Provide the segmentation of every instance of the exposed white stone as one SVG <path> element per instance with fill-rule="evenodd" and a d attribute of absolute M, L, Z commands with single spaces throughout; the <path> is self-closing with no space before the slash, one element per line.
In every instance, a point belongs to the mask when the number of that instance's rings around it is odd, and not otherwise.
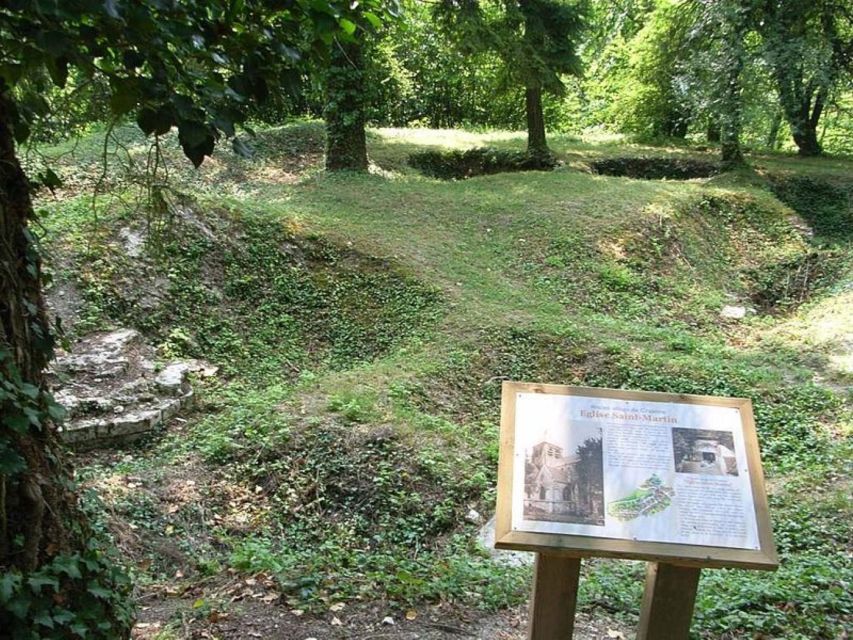
<path fill-rule="evenodd" d="M 730 305 L 725 305 L 720 312 L 720 316 L 724 318 L 733 319 L 743 319 L 746 315 L 747 311 L 746 307 L 742 306 Z"/>
<path fill-rule="evenodd" d="M 190 366 L 186 363 L 182 362 L 176 362 L 165 367 L 155 378 L 155 383 L 163 390 L 173 394 L 177 394 L 181 392 L 182 387 L 190 370 Z"/>
<path fill-rule="evenodd" d="M 532 565 L 536 556 L 531 552 L 508 551 L 495 549 L 495 517 L 493 516 L 481 529 L 478 536 L 478 540 L 483 547 L 489 552 L 495 562 L 503 565 L 516 567 Z"/>
<path fill-rule="evenodd" d="M 213 375 L 217 369 L 201 361 L 170 362 L 158 372 L 154 364 L 155 350 L 144 342 L 135 330 L 121 329 L 113 332 L 92 334 L 75 344 L 69 353 L 60 353 L 52 368 L 52 380 L 55 398 L 67 411 L 68 417 L 61 429 L 62 438 L 76 446 L 91 447 L 136 439 L 170 419 L 193 401 L 193 393 L 186 375 L 191 371 L 201 371 Z"/>
<path fill-rule="evenodd" d="M 465 517 L 466 521 L 472 524 L 482 524 L 482 517 L 479 512 L 478 512 L 472 508 L 468 512 Z"/>
<path fill-rule="evenodd" d="M 142 254 L 145 242 L 143 235 L 141 233 L 130 228 L 123 228 L 119 230 L 119 235 L 123 241 L 124 246 L 128 256 L 135 258 L 139 258 Z"/>

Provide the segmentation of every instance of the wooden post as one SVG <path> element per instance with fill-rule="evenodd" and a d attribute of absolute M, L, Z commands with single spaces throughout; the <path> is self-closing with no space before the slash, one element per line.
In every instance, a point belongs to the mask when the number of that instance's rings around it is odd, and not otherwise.
<path fill-rule="evenodd" d="M 534 575 L 533 594 L 530 607 L 529 640 L 571 640 L 573 632 L 581 558 L 566 557 L 537 552 Z"/>
<path fill-rule="evenodd" d="M 687 640 L 691 623 L 701 568 L 687 567 L 663 563 L 648 563 L 638 634 L 635 640 Z"/>

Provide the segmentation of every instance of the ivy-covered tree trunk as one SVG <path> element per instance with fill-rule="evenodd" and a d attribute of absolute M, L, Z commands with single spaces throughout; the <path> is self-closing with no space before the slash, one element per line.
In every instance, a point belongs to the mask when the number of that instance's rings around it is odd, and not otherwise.
<path fill-rule="evenodd" d="M 550 156 L 550 152 L 547 145 L 541 87 L 535 86 L 528 86 L 526 89 L 526 114 L 528 138 L 527 150 L 529 155 L 534 158 L 540 158 L 544 159 Z"/>
<path fill-rule="evenodd" d="M 731 169 L 746 164 L 740 144 L 740 138 L 742 127 L 742 98 L 741 75 L 745 62 L 744 40 L 746 29 L 743 16 L 730 7 L 722 19 L 723 48 L 720 61 L 721 68 L 719 94 L 719 114 L 721 141 L 721 159 L 724 169 Z"/>
<path fill-rule="evenodd" d="M 348 170 L 357 171 L 365 171 L 369 168 L 366 145 L 366 119 L 364 99 L 364 68 L 362 46 L 358 43 L 346 43 L 335 41 L 333 45 L 326 80 L 327 101 L 324 113 L 327 137 L 325 166 L 328 171 Z"/>
<path fill-rule="evenodd" d="M 775 150 L 778 146 L 778 135 L 781 127 L 782 119 L 782 112 L 778 109 L 774 111 L 771 121 L 766 140 L 766 146 L 770 149 Z"/>
<path fill-rule="evenodd" d="M 120 638 L 128 636 L 131 616 L 126 604 L 127 589 L 118 585 L 119 575 L 96 547 L 76 497 L 54 423 L 58 410 L 47 390 L 44 371 L 52 355 L 53 342 L 45 311 L 40 260 L 30 224 L 34 216 L 29 184 L 16 155 L 13 127 L 15 105 L 0 79 L 0 638 L 46 638 L 50 628 L 75 628 L 93 638 Z"/>

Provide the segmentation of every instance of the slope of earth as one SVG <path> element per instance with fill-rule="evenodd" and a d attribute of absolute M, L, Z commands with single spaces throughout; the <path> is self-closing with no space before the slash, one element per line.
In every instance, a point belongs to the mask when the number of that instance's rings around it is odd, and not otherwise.
<path fill-rule="evenodd" d="M 134 571 L 140 605 L 139 638 L 348 637 L 521 637 L 531 569 L 496 561 L 478 542 L 478 530 L 493 509 L 501 380 L 510 379 L 751 397 L 755 406 L 782 566 L 778 572 L 706 571 L 700 587 L 694 631 L 699 638 L 836 638 L 851 622 L 850 407 L 842 365 L 849 356 L 851 247 L 842 222 L 850 215 L 850 162 L 756 157 L 755 170 L 694 180 L 637 180 L 592 174 L 588 163 L 607 157 L 643 156 L 708 159 L 703 150 L 646 148 L 559 138 L 553 144 L 564 164 L 554 171 L 498 174 L 453 183 L 426 178 L 406 165 L 409 153 L 427 148 L 522 147 L 519 134 L 380 130 L 370 134 L 373 169 L 369 175 L 323 175 L 321 128 L 311 122 L 260 132 L 254 162 L 223 154 L 196 173 L 173 161 L 169 190 L 130 169 L 106 171 L 94 217 L 86 190 L 99 179 L 97 137 L 58 159 L 67 186 L 42 197 L 58 312 L 71 319 L 71 338 L 114 326 L 133 326 L 166 358 L 194 356 L 220 367 L 217 377 L 197 381 L 197 406 L 142 446 L 79 457 L 79 479 L 95 491 L 104 529 L 111 532 Z M 630 636 L 640 607 L 643 563 L 586 561 L 580 601 L 586 638 Z M 146 157 L 142 141 L 123 130 L 113 132 L 137 164 Z M 841 232 L 819 226 L 828 211 L 841 222 Z M 813 198 L 793 178 L 819 184 Z"/>

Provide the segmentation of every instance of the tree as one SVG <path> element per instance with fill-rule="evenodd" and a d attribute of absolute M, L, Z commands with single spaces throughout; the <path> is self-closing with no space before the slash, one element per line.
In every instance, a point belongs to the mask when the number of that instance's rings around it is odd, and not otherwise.
<path fill-rule="evenodd" d="M 246 151 L 234 136 L 248 103 L 262 99 L 290 76 L 305 53 L 320 54 L 346 24 L 350 3 L 336 0 L 299 0 L 288 2 L 201 0 L 166 3 L 155 0 L 71 0 L 49 3 L 32 0 L 13 0 L 0 7 L 0 299 L 0 571 L 0 629 L 14 638 L 127 638 L 132 620 L 128 581 L 94 540 L 74 489 L 55 425 L 62 412 L 48 392 L 43 371 L 53 354 L 54 339 L 45 312 L 38 246 L 32 229 L 36 218 L 30 194 L 35 185 L 56 186 L 60 179 L 51 172 L 27 177 L 18 159 L 16 145 L 27 141 L 33 120 L 51 109 L 39 94 L 40 83 L 65 84 L 71 69 L 85 79 L 106 79 L 111 113 L 117 118 L 133 118 L 146 134 L 162 135 L 176 126 L 182 152 L 198 167 L 221 138 L 233 138 L 237 151 Z"/>
<path fill-rule="evenodd" d="M 582 0 L 452 0 L 445 0 L 437 6 L 438 18 L 468 53 L 493 50 L 503 61 L 507 84 L 525 87 L 525 108 L 528 138 L 528 154 L 535 158 L 550 162 L 550 152 L 547 145 L 545 121 L 542 99 L 543 92 L 560 94 L 565 90 L 563 75 L 581 75 L 581 61 L 577 52 L 579 39 L 584 27 L 586 3 Z"/>
<path fill-rule="evenodd" d="M 700 85 L 698 91 L 702 96 L 708 121 L 709 139 L 714 139 L 719 130 L 722 166 L 727 169 L 737 168 L 745 163 L 740 141 L 742 128 L 743 102 L 743 71 L 751 55 L 750 42 L 748 38 L 755 20 L 756 0 L 688 0 L 683 5 L 695 15 L 688 45 L 692 52 L 685 65 L 685 73 Z"/>
<path fill-rule="evenodd" d="M 688 94 L 690 85 L 682 78 L 684 63 L 689 56 L 690 33 L 694 25 L 694 16 L 683 4 L 669 0 L 662 0 L 649 15 L 644 25 L 623 47 L 624 64 L 616 65 L 611 109 L 621 129 L 649 138 L 662 136 L 684 138 L 694 114 Z"/>
<path fill-rule="evenodd" d="M 337 41 L 332 44 L 330 59 L 325 78 L 326 86 L 326 105 L 324 111 L 324 116 L 326 127 L 326 170 L 331 171 L 343 170 L 364 171 L 368 170 L 368 160 L 366 144 L 366 109 L 364 88 L 365 72 L 362 45 L 356 42 L 343 42 Z"/>
<path fill-rule="evenodd" d="M 578 471 L 578 482 L 580 486 L 580 494 L 583 500 L 583 507 L 588 512 L 593 512 L 595 503 L 600 503 L 603 498 L 603 472 L 602 439 L 598 438 L 587 438 L 576 450 L 576 454 L 579 458 L 577 467 Z"/>
<path fill-rule="evenodd" d="M 764 9 L 765 16 L 760 29 L 764 42 L 764 53 L 775 81 L 783 113 L 789 125 L 800 155 L 805 156 L 819 155 L 822 151 L 817 132 L 820 119 L 839 81 L 850 72 L 851 56 L 853 52 L 853 25 L 849 4 L 833 0 L 820 0 L 809 2 L 794 0 L 774 0 L 766 2 Z"/>

